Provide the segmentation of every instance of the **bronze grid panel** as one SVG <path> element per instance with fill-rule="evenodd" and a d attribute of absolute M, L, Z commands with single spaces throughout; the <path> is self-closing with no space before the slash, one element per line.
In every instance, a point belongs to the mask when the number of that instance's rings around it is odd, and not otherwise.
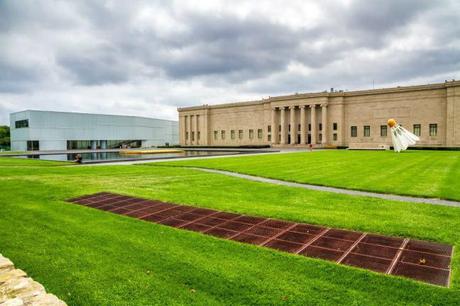
<path fill-rule="evenodd" d="M 69 202 L 165 225 L 197 232 L 245 243 L 257 245 L 314 258 L 318 258 L 383 273 L 401 276 L 440 286 L 450 287 L 451 263 L 453 247 L 449 245 L 410 239 L 406 239 L 324 227 L 275 219 L 251 216 L 175 204 L 126 196 L 107 192 L 103 192 L 67 200 Z"/>

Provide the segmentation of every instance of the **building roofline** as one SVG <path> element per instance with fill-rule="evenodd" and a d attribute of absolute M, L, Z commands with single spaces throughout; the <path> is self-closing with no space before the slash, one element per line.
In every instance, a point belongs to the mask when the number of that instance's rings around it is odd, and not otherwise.
<path fill-rule="evenodd" d="M 127 115 L 106 114 L 97 113 L 79 112 L 72 112 L 58 111 L 42 110 L 26 109 L 26 110 L 14 112 L 10 113 L 10 115 L 27 112 L 35 112 L 50 113 L 71 114 L 84 115 L 99 116 L 120 117 L 125 117 L 136 118 L 145 119 L 156 120 L 172 122 L 179 122 L 175 120 L 163 119 L 148 117 L 141 116 Z"/>
<path fill-rule="evenodd" d="M 346 91 L 335 91 L 331 92 L 327 91 L 307 93 L 300 93 L 270 97 L 268 99 L 264 99 L 249 101 L 237 102 L 233 102 L 211 105 L 206 104 L 199 106 L 183 107 L 179 107 L 177 111 L 186 111 L 199 110 L 209 108 L 215 109 L 216 108 L 222 108 L 234 106 L 243 106 L 258 105 L 266 103 L 279 101 L 283 100 L 328 97 L 347 97 L 378 94 L 406 92 L 411 91 L 417 91 L 435 89 L 440 89 L 457 86 L 460 86 L 460 81 L 451 80 L 453 81 L 446 81 L 442 83 L 436 83 L 420 85 L 401 86 L 373 89 Z"/>

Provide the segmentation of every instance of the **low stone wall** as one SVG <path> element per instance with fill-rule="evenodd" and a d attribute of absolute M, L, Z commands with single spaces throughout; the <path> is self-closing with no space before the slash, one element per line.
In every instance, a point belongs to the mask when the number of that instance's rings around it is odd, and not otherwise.
<path fill-rule="evenodd" d="M 54 295 L 45 292 L 45 288 L 39 283 L 28 277 L 24 271 L 15 268 L 13 264 L 9 259 L 4 257 L 0 253 L 0 306 L 17 306 L 26 305 L 43 306 L 48 305 L 52 306 L 56 305 L 63 306 L 67 304 L 59 299 Z"/>

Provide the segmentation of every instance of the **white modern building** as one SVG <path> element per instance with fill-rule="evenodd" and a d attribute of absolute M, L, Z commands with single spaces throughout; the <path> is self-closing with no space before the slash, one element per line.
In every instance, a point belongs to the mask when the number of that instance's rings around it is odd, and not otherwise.
<path fill-rule="evenodd" d="M 175 145 L 179 143 L 178 135 L 179 131 L 177 121 L 166 120 L 142 117 L 80 113 L 26 110 L 10 114 L 11 142 L 11 151 L 56 150 L 97 149 L 107 149 L 125 147 L 148 147 L 170 145 Z"/>

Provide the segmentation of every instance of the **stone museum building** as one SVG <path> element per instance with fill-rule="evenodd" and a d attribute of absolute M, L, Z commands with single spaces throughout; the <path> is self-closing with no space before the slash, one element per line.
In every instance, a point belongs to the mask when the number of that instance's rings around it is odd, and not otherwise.
<path fill-rule="evenodd" d="M 317 93 L 305 93 L 273 97 L 256 101 L 179 108 L 179 138 L 181 146 L 304 146 L 312 143 L 316 147 L 385 148 L 391 146 L 391 135 L 386 123 L 389 118 L 393 118 L 405 128 L 421 138 L 416 146 L 431 147 L 460 147 L 460 81 L 451 80 L 443 83 L 413 86 L 355 91 L 328 91 Z"/>

